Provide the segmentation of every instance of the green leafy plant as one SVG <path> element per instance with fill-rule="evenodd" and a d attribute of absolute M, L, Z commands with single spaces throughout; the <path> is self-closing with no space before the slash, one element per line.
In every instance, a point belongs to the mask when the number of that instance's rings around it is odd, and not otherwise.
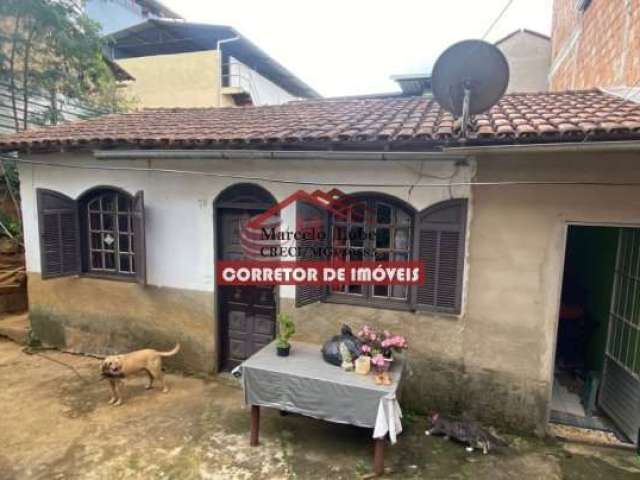
<path fill-rule="evenodd" d="M 91 20 L 74 3 L 51 0 L 1 0 L 0 5 L 0 48 L 0 81 L 7 84 L 9 110 L 12 114 L 15 131 L 21 131 L 34 124 L 54 124 L 64 121 L 62 107 L 65 103 L 75 103 L 102 113 L 125 110 L 131 106 L 117 86 L 115 77 L 103 54 L 105 42 L 101 35 L 99 24 Z M 45 99 L 49 104 L 32 108 L 37 103 L 35 98 Z"/>
<path fill-rule="evenodd" d="M 286 348 L 290 346 L 289 342 L 291 338 L 295 333 L 295 324 L 290 316 L 286 314 L 278 314 L 279 332 L 277 338 L 277 347 L 282 348 Z"/>
<path fill-rule="evenodd" d="M 15 162 L 11 157 L 7 157 L 0 155 L 0 193 L 0 210 L 0 237 L 6 237 L 22 247 L 22 224 L 20 206 L 18 173 Z M 8 208 L 3 202 L 8 195 L 11 201 L 12 208 Z"/>
<path fill-rule="evenodd" d="M 19 132 L 35 125 L 56 124 L 65 120 L 64 112 L 69 111 L 88 116 L 124 111 L 133 108 L 135 101 L 127 96 L 119 86 L 111 66 L 103 55 L 105 40 L 101 37 L 100 26 L 88 18 L 74 2 L 54 0 L 0 0 L 0 89 L 6 93 L 0 104 L 13 122 L 13 128 Z M 0 195 L 8 194 L 14 207 L 9 210 L 5 209 L 0 219 L 0 236 L 8 237 L 22 246 L 22 221 L 20 211 L 19 183 L 15 162 L 10 156 L 0 155 Z"/>

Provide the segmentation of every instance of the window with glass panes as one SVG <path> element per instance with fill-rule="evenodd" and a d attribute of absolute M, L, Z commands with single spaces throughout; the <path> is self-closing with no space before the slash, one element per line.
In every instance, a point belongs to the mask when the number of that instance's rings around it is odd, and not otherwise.
<path fill-rule="evenodd" d="M 124 193 L 113 191 L 102 191 L 87 201 L 88 250 L 88 271 L 100 273 L 131 275 L 135 273 L 135 259 L 132 223 L 132 201 L 130 196 Z"/>
<path fill-rule="evenodd" d="M 406 261 L 410 259 L 412 218 L 411 214 L 404 209 L 383 199 L 367 198 L 357 200 L 342 212 L 345 215 L 334 215 L 332 219 L 332 251 L 335 258 L 349 262 L 366 261 Z M 373 302 L 389 300 L 408 301 L 408 287 L 400 285 L 376 285 L 344 284 L 331 286 L 331 294 L 335 296 L 347 296 Z"/>

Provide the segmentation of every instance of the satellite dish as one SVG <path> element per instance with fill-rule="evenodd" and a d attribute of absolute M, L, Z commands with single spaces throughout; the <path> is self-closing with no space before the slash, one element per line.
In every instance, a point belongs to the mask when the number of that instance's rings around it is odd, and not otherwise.
<path fill-rule="evenodd" d="M 464 134 L 470 115 L 484 112 L 496 104 L 506 91 L 509 79 L 509 69 L 507 61 L 502 52 L 494 45 L 481 40 L 466 40 L 455 44 L 446 49 L 437 60 L 433 68 L 432 83 L 433 94 L 440 106 L 457 117 L 462 117 Z"/>

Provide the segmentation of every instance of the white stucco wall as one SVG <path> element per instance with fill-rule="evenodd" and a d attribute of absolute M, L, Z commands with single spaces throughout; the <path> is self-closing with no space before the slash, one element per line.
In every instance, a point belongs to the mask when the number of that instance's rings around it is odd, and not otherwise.
<path fill-rule="evenodd" d="M 148 284 L 157 286 L 202 291 L 214 291 L 214 199 L 225 188 L 243 180 L 200 175 L 153 172 L 112 171 L 20 164 L 21 188 L 27 268 L 28 272 L 41 272 L 36 189 L 45 188 L 58 191 L 75 198 L 94 186 L 118 186 L 132 194 L 144 190 L 145 201 Z M 474 175 L 474 164 L 458 166 L 451 160 L 399 161 L 378 161 L 243 159 L 226 160 L 214 159 L 186 160 L 97 160 L 89 154 L 51 154 L 26 157 L 30 160 L 77 166 L 131 167 L 149 169 L 173 169 L 208 173 L 267 177 L 304 181 L 368 184 L 390 183 L 411 185 L 418 182 L 436 184 L 467 181 Z M 339 187 L 347 193 L 374 191 L 390 194 L 408 202 L 418 210 L 447 199 L 469 197 L 469 188 L 465 186 L 447 187 L 351 187 Z M 279 201 L 301 188 L 311 192 L 318 188 L 328 190 L 330 186 L 288 184 L 252 181 L 268 190 Z M 291 207 L 283 213 L 283 224 L 294 224 L 294 211 Z M 294 298 L 294 287 L 283 287 L 280 296 Z"/>

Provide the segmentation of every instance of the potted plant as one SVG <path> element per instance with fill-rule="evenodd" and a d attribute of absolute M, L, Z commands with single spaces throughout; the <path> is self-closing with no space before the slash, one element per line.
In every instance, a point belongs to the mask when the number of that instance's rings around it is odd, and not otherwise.
<path fill-rule="evenodd" d="M 285 314 L 278 314 L 279 330 L 276 343 L 277 351 L 277 355 L 280 356 L 285 357 L 289 355 L 291 346 L 289 341 L 295 333 L 295 324 L 289 315 Z"/>

